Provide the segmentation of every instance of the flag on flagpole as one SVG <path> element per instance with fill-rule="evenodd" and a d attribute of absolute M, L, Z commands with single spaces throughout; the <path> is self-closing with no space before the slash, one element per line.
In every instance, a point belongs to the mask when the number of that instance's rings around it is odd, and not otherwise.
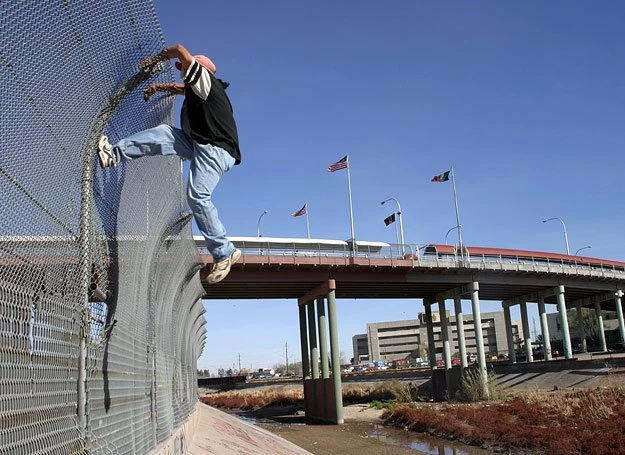
<path fill-rule="evenodd" d="M 352 250 L 355 255 L 356 251 L 356 240 L 354 230 L 354 222 L 352 202 L 350 169 L 349 166 L 348 155 L 345 155 L 343 158 L 329 166 L 328 169 L 329 172 L 334 172 L 342 169 L 346 169 L 348 189 L 349 208 L 351 231 L 351 238 Z"/>
<path fill-rule="evenodd" d="M 293 217 L 298 217 L 303 215 L 307 213 L 307 204 L 305 204 L 301 209 L 293 213 L 292 214 Z"/>
<path fill-rule="evenodd" d="M 433 177 L 431 181 L 434 182 L 444 182 L 449 180 L 449 176 L 451 171 L 447 171 L 439 175 Z"/>
<path fill-rule="evenodd" d="M 347 154 L 346 156 L 329 166 L 328 169 L 329 172 L 334 172 L 342 169 L 346 169 L 348 166 L 347 157 L 348 159 Z"/>
<path fill-rule="evenodd" d="M 395 222 L 396 220 L 395 213 L 393 213 L 393 214 L 385 218 L 384 221 L 385 225 L 387 226 Z"/>

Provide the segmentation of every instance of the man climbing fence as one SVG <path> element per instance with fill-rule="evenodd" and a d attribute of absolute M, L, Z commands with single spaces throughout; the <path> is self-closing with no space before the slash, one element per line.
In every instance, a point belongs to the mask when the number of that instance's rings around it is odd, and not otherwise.
<path fill-rule="evenodd" d="M 213 257 L 214 262 L 208 278 L 208 283 L 217 283 L 227 276 L 232 265 L 239 260 L 241 253 L 226 237 L 226 231 L 218 216 L 218 212 L 212 201 L 212 194 L 221 177 L 234 166 L 241 162 L 237 128 L 231 103 L 225 91 L 230 84 L 215 77 L 217 69 L 211 59 L 203 55 L 193 55 L 181 44 L 166 47 L 162 52 L 139 62 L 142 70 L 151 73 L 161 61 L 177 58 L 175 66 L 180 72 L 183 83 L 157 83 L 149 86 L 143 91 L 146 102 L 156 91 L 185 96 L 181 114 L 181 129 L 164 124 L 137 133 L 121 140 L 112 147 L 106 136 L 101 136 L 98 145 L 98 157 L 103 168 L 116 166 L 121 162 L 147 156 L 160 155 L 165 156 L 176 155 L 190 162 L 190 173 L 187 191 L 187 199 L 201 233 L 205 238 L 208 251 Z"/>

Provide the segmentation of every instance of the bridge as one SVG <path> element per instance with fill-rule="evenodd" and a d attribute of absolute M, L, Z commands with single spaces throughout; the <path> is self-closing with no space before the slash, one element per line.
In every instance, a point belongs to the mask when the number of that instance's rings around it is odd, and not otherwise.
<path fill-rule="evenodd" d="M 433 245 L 407 245 L 401 246 L 380 242 L 357 242 L 357 254 L 353 252 L 348 242 L 334 240 L 231 237 L 232 242 L 243 251 L 242 257 L 224 282 L 210 287 L 205 281 L 205 299 L 297 299 L 328 279 L 337 281 L 336 297 L 341 298 L 429 298 L 478 279 L 480 286 L 480 297 L 485 300 L 505 301 L 560 285 L 566 286 L 567 300 L 577 306 L 579 301 L 619 289 L 625 282 L 625 263 L 584 257 L 506 249 L 488 249 L 489 253 L 470 254 L 464 257 L 457 254 L 443 254 L 426 250 Z M 213 262 L 204 247 L 202 237 L 193 236 L 205 264 Z M 546 296 L 545 303 L 557 303 L 555 296 Z M 475 248 L 467 247 L 469 254 Z"/>
<path fill-rule="evenodd" d="M 547 361 L 551 359 L 550 338 L 546 321 L 545 304 L 557 305 L 563 326 L 565 359 L 573 357 L 566 309 L 575 308 L 591 307 L 596 311 L 603 350 L 607 350 L 602 321 L 601 310 L 617 311 L 621 340 L 625 342 L 625 325 L 621 303 L 625 281 L 625 263 L 605 259 L 500 248 L 466 247 L 462 250 L 446 245 L 393 245 L 381 242 L 348 242 L 335 240 L 232 237 L 232 241 L 244 253 L 225 281 L 211 286 L 206 281 L 207 267 L 201 273 L 205 299 L 297 299 L 300 307 L 300 330 L 305 377 L 309 368 L 311 385 L 305 389 L 308 415 L 334 421 L 342 421 L 340 405 L 336 402 L 334 414 L 329 415 L 322 409 L 309 409 L 318 401 L 321 389 L 328 395 L 328 386 L 324 381 L 330 379 L 327 364 L 323 372 L 315 371 L 317 362 L 309 360 L 320 356 L 323 370 L 325 346 L 326 300 L 329 319 L 330 337 L 338 339 L 334 306 L 336 298 L 423 299 L 428 327 L 428 345 L 434 345 L 432 305 L 438 305 L 442 329 L 445 370 L 451 370 L 451 357 L 445 300 L 454 299 L 462 367 L 467 366 L 460 302 L 462 298 L 471 298 L 474 320 L 480 320 L 480 300 L 501 301 L 505 316 L 509 358 L 516 362 L 509 307 L 520 305 L 527 359 L 533 362 L 527 308 L 527 302 L 538 302 Z M 478 363 L 486 379 L 486 362 L 483 344 L 477 343 Z M 204 264 L 209 265 L 213 259 L 204 251 L 202 238 L 194 237 Z M 340 372 L 333 372 L 335 396 L 340 400 Z M 475 324 L 476 339 L 482 339 L 481 324 Z M 430 350 L 430 364 L 435 365 L 436 351 Z M 330 341 L 332 354 L 338 356 L 338 347 Z M 317 398 L 310 398 L 316 389 Z"/>

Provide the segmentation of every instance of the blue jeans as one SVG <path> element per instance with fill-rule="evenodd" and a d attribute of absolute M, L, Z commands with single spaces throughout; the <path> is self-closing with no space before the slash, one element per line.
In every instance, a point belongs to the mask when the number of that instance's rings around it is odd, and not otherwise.
<path fill-rule="evenodd" d="M 188 136 L 180 129 L 164 124 L 150 129 L 142 131 L 119 141 L 113 148 L 117 161 L 125 161 L 146 156 L 161 155 L 165 156 L 176 155 L 190 162 L 190 174 L 187 189 L 187 199 L 201 233 L 206 240 L 207 249 L 216 261 L 229 257 L 234 251 L 235 247 L 226 237 L 226 231 L 218 216 L 218 212 L 211 199 L 212 194 L 221 177 L 234 166 L 235 160 L 227 151 L 209 144 L 204 145 L 198 143 Z"/>

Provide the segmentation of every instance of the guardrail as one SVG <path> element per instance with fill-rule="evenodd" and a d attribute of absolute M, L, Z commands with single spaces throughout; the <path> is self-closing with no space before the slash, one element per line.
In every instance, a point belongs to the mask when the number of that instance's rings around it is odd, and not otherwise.
<path fill-rule="evenodd" d="M 450 254 L 422 253 L 428 244 L 382 244 L 378 242 L 364 242 L 356 244 L 356 251 L 352 250 L 351 244 L 338 242 L 334 244 L 312 242 L 305 245 L 295 242 L 281 242 L 277 244 L 269 240 L 258 239 L 251 242 L 235 241 L 235 245 L 248 257 L 266 257 L 268 263 L 303 262 L 321 264 L 331 259 L 335 265 L 348 265 L 351 259 L 387 260 L 390 266 L 400 265 L 414 267 L 466 268 L 479 270 L 532 272 L 541 273 L 553 273 L 617 279 L 625 279 L 625 267 L 620 267 L 610 264 L 593 263 L 586 261 L 573 259 L 569 261 L 562 259 L 555 259 L 537 256 L 529 256 L 491 255 L 479 254 L 462 257 Z M 198 251 L 202 254 L 208 254 L 206 248 L 199 246 Z"/>

